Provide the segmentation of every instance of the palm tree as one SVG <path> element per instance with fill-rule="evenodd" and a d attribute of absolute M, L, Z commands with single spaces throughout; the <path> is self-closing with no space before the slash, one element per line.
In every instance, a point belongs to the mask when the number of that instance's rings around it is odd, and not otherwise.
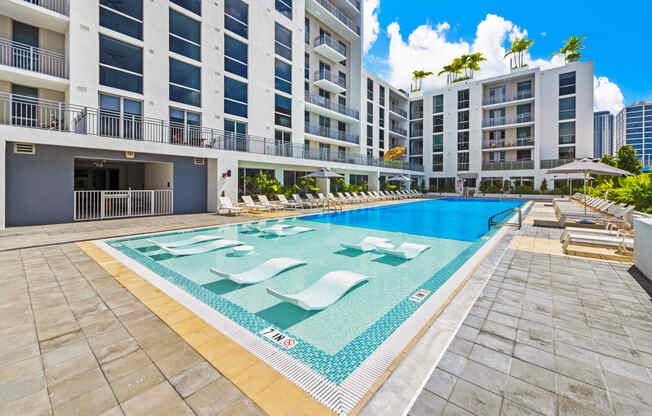
<path fill-rule="evenodd" d="M 488 60 L 479 52 L 477 52 L 466 56 L 465 63 L 465 67 L 469 72 L 468 77 L 473 78 L 475 72 L 480 71 L 479 63 Z"/>
<path fill-rule="evenodd" d="M 529 40 L 523 37 L 514 39 L 510 48 L 504 56 L 514 55 L 514 65 L 511 65 L 510 61 L 510 67 L 515 68 L 525 67 L 528 65 L 524 61 L 524 55 L 527 50 L 531 47 L 535 40 Z"/>
<path fill-rule="evenodd" d="M 434 73 L 426 71 L 416 70 L 412 72 L 413 78 L 415 82 L 414 87 L 411 91 L 420 91 L 422 86 L 422 80 L 427 77 L 433 75 L 433 74 Z"/>
<path fill-rule="evenodd" d="M 445 65 L 442 69 L 438 74 L 438 76 L 440 76 L 445 73 L 447 74 L 447 83 L 450 84 L 451 82 L 451 78 L 452 70 L 451 65 Z"/>
<path fill-rule="evenodd" d="M 586 47 L 582 45 L 582 41 L 587 37 L 581 37 L 573 36 L 566 40 L 564 46 L 557 52 L 550 55 L 563 55 L 564 57 L 565 63 L 578 62 L 582 55 L 578 52 Z"/>
<path fill-rule="evenodd" d="M 452 78 L 452 82 L 454 82 L 458 81 L 458 75 L 463 73 L 462 72 L 463 68 L 464 70 L 465 61 L 463 61 L 461 57 L 455 57 L 450 66 Z"/>

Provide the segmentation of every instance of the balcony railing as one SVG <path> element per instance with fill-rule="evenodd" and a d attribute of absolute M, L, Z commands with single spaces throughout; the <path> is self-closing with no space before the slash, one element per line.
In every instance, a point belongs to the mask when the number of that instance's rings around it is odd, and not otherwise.
<path fill-rule="evenodd" d="M 573 162 L 573 159 L 549 159 L 547 160 L 542 160 L 540 161 L 541 169 L 549 169 L 563 165 L 568 163 Z"/>
<path fill-rule="evenodd" d="M 338 85 L 343 88 L 346 88 L 346 82 L 345 78 L 337 77 L 329 71 L 316 71 L 313 75 L 313 80 L 316 81 L 324 80 L 329 81 Z"/>
<path fill-rule="evenodd" d="M 309 94 L 305 94 L 305 101 L 319 106 L 348 116 L 359 120 L 359 111 L 352 109 L 326 98 L 320 96 Z"/>
<path fill-rule="evenodd" d="M 361 5 L 359 0 L 348 0 L 348 2 L 352 4 L 358 11 L 360 11 L 360 7 Z"/>
<path fill-rule="evenodd" d="M 533 97 L 532 90 L 523 90 L 514 95 L 510 95 L 490 96 L 483 100 L 483 105 L 488 105 L 505 103 L 532 98 Z"/>
<path fill-rule="evenodd" d="M 534 146 L 534 138 L 505 138 L 507 139 L 493 140 L 488 140 L 483 142 L 483 149 L 502 148 L 514 147 L 527 146 Z"/>
<path fill-rule="evenodd" d="M 482 170 L 525 170 L 534 169 L 534 160 L 516 160 L 514 161 L 483 161 L 482 166 Z"/>
<path fill-rule="evenodd" d="M 406 119 L 408 118 L 408 114 L 407 111 L 399 107 L 390 104 L 390 111 L 399 115 Z"/>
<path fill-rule="evenodd" d="M 360 26 L 358 25 L 338 8 L 334 4 L 327 0 L 314 0 L 318 3 L 328 11 L 331 13 L 339 20 L 358 35 L 360 35 Z"/>
<path fill-rule="evenodd" d="M 304 159 L 331 161 L 338 161 L 359 165 L 412 170 L 424 170 L 416 166 L 412 166 L 406 161 L 385 161 L 381 159 L 368 158 L 360 154 L 348 154 L 345 161 L 338 158 L 337 152 L 327 156 L 316 152 L 306 151 L 304 144 L 278 144 L 276 139 L 237 134 L 216 129 L 172 123 L 168 121 L 127 114 L 120 114 L 95 108 L 80 106 L 16 95 L 0 93 L 0 125 L 11 125 L 20 127 L 106 137 L 112 139 L 175 145 L 216 150 L 225 150 Z"/>
<path fill-rule="evenodd" d="M 25 44 L 17 42 L 4 38 L 0 38 L 0 65 L 5 65 L 29 71 L 41 73 L 61 78 L 68 78 L 66 57 L 62 54 L 42 49 Z"/>
<path fill-rule="evenodd" d="M 397 126 L 390 125 L 389 130 L 392 132 L 403 136 L 407 136 L 407 129 L 402 128 Z"/>
<path fill-rule="evenodd" d="M 346 47 L 342 45 L 329 36 L 322 35 L 315 38 L 313 44 L 314 47 L 317 47 L 323 45 L 327 46 L 333 49 L 342 55 L 346 57 Z"/>
<path fill-rule="evenodd" d="M 50 10 L 68 16 L 68 0 L 24 0 L 25 2 L 33 4 Z"/>
<path fill-rule="evenodd" d="M 359 135 L 355 135 L 346 131 L 342 131 L 336 128 L 327 127 L 315 125 L 311 126 L 307 123 L 305 126 L 305 132 L 314 135 L 323 137 L 355 144 L 359 144 Z"/>
<path fill-rule="evenodd" d="M 505 117 L 501 117 L 491 118 L 483 120 L 483 127 L 493 127 L 507 125 L 530 122 L 534 120 L 531 113 L 523 113 L 525 114 L 520 114 L 515 117 L 511 117 L 509 118 Z"/>
<path fill-rule="evenodd" d="M 411 113 L 410 115 L 410 119 L 413 120 L 423 119 L 423 112 L 422 110 L 420 111 L 416 111 Z"/>

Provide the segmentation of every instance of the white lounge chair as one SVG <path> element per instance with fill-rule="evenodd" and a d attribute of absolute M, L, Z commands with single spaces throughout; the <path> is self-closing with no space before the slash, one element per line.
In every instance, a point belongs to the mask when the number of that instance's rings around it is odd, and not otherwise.
<path fill-rule="evenodd" d="M 263 233 L 278 236 L 288 236 L 302 233 L 315 230 L 313 228 L 295 226 L 297 227 L 285 228 L 282 229 L 274 227 L 263 229 L 262 230 Z"/>
<path fill-rule="evenodd" d="M 564 242 L 568 237 L 571 233 L 580 234 L 586 234 L 608 236 L 626 236 L 624 237 L 633 236 L 632 231 L 607 229 L 597 229 L 578 227 L 566 227 L 562 233 L 560 237 L 560 242 Z"/>
<path fill-rule="evenodd" d="M 288 224 L 275 224 L 270 226 L 269 227 L 267 223 L 263 222 L 261 223 L 250 223 L 242 224 L 242 228 L 249 231 L 259 232 L 263 232 L 268 229 L 276 229 L 281 230 L 286 228 L 293 227 Z"/>
<path fill-rule="evenodd" d="M 348 271 L 334 271 L 328 273 L 310 286 L 296 294 L 292 295 L 283 294 L 271 288 L 267 288 L 267 292 L 271 295 L 281 300 L 295 305 L 305 310 L 322 310 L 332 305 L 345 295 L 348 291 L 360 283 L 368 280 L 368 276 Z"/>
<path fill-rule="evenodd" d="M 372 251 L 376 249 L 378 244 L 387 244 L 390 240 L 385 238 L 377 237 L 367 236 L 359 243 L 340 243 L 341 246 L 345 248 L 359 251 L 366 252 Z"/>
<path fill-rule="evenodd" d="M 206 242 L 223 239 L 223 236 L 213 235 L 198 235 L 186 239 L 174 241 L 166 242 L 159 242 L 149 239 L 147 241 L 161 248 L 174 248 L 186 246 L 204 242 Z"/>
<path fill-rule="evenodd" d="M 183 249 L 161 248 L 170 254 L 177 256 L 185 256 L 192 255 L 201 254 L 216 250 L 221 249 L 242 245 L 243 243 L 239 241 L 231 240 L 217 240 L 204 245 Z"/>
<path fill-rule="evenodd" d="M 590 246 L 609 247 L 614 247 L 618 249 L 618 251 L 625 253 L 630 253 L 633 251 L 634 243 L 634 238 L 622 235 L 618 236 L 571 232 L 565 238 L 562 244 L 563 252 L 567 255 L 568 246 L 574 244 Z"/>
<path fill-rule="evenodd" d="M 213 273 L 226 278 L 239 284 L 255 284 L 269 279 L 285 271 L 300 265 L 308 264 L 305 261 L 291 258 L 273 258 L 245 272 L 239 273 L 229 273 L 220 271 L 215 268 L 209 268 Z"/>
<path fill-rule="evenodd" d="M 277 202 L 273 202 L 269 201 L 267 197 L 264 195 L 258 195 L 258 199 L 260 203 L 260 205 L 267 207 L 272 210 L 280 210 L 284 209 L 283 205 Z"/>
<path fill-rule="evenodd" d="M 236 214 L 245 213 L 249 211 L 247 209 L 233 204 L 229 197 L 219 197 L 220 205 L 217 212 L 226 210 L 228 214 Z"/>
<path fill-rule="evenodd" d="M 431 246 L 426 245 L 411 243 L 403 242 L 400 246 L 396 247 L 389 245 L 385 245 L 377 246 L 377 250 L 382 253 L 392 256 L 401 258 L 407 260 L 413 259 L 419 255 L 425 250 Z"/>
<path fill-rule="evenodd" d="M 251 197 L 251 196 L 247 195 L 243 195 L 242 198 L 244 205 L 248 208 L 252 210 L 261 211 L 269 211 L 272 209 L 268 207 L 260 204 L 256 204 Z"/>
<path fill-rule="evenodd" d="M 297 208 L 301 208 L 303 207 L 303 203 L 299 202 L 291 202 L 287 200 L 286 196 L 282 194 L 278 194 L 277 197 L 280 203 L 286 208 L 290 208 L 294 209 Z"/>

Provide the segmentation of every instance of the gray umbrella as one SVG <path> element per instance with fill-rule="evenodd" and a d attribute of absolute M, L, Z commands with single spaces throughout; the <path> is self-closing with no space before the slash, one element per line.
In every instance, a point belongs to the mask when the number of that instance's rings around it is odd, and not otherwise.
<path fill-rule="evenodd" d="M 327 168 L 323 168 L 317 171 L 316 171 L 304 176 L 305 177 L 326 178 L 344 178 L 344 175 L 339 174 L 332 171 L 331 169 Z"/>
<path fill-rule="evenodd" d="M 411 179 L 403 175 L 398 175 L 396 176 L 395 176 L 388 178 L 388 181 L 396 181 L 407 182 L 411 182 Z"/>
<path fill-rule="evenodd" d="M 584 194 L 586 197 L 586 183 L 589 175 L 624 176 L 633 176 L 630 172 L 599 162 L 593 160 L 589 158 L 583 158 L 585 159 L 578 160 L 550 169 L 545 173 L 550 174 L 566 174 L 579 173 L 583 174 L 584 180 Z M 585 215 L 587 210 L 586 198 L 584 198 Z"/>

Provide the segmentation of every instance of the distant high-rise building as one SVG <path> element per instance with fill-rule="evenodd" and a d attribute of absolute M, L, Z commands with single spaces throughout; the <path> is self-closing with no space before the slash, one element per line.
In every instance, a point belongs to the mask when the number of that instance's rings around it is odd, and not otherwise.
<path fill-rule="evenodd" d="M 613 130 L 613 115 L 608 111 L 600 111 L 594 113 L 594 157 L 599 158 L 605 155 L 614 155 Z"/>
<path fill-rule="evenodd" d="M 624 108 L 616 115 L 614 133 L 616 150 L 624 145 L 632 146 L 644 166 L 648 167 L 652 166 L 652 100 L 638 102 Z"/>

